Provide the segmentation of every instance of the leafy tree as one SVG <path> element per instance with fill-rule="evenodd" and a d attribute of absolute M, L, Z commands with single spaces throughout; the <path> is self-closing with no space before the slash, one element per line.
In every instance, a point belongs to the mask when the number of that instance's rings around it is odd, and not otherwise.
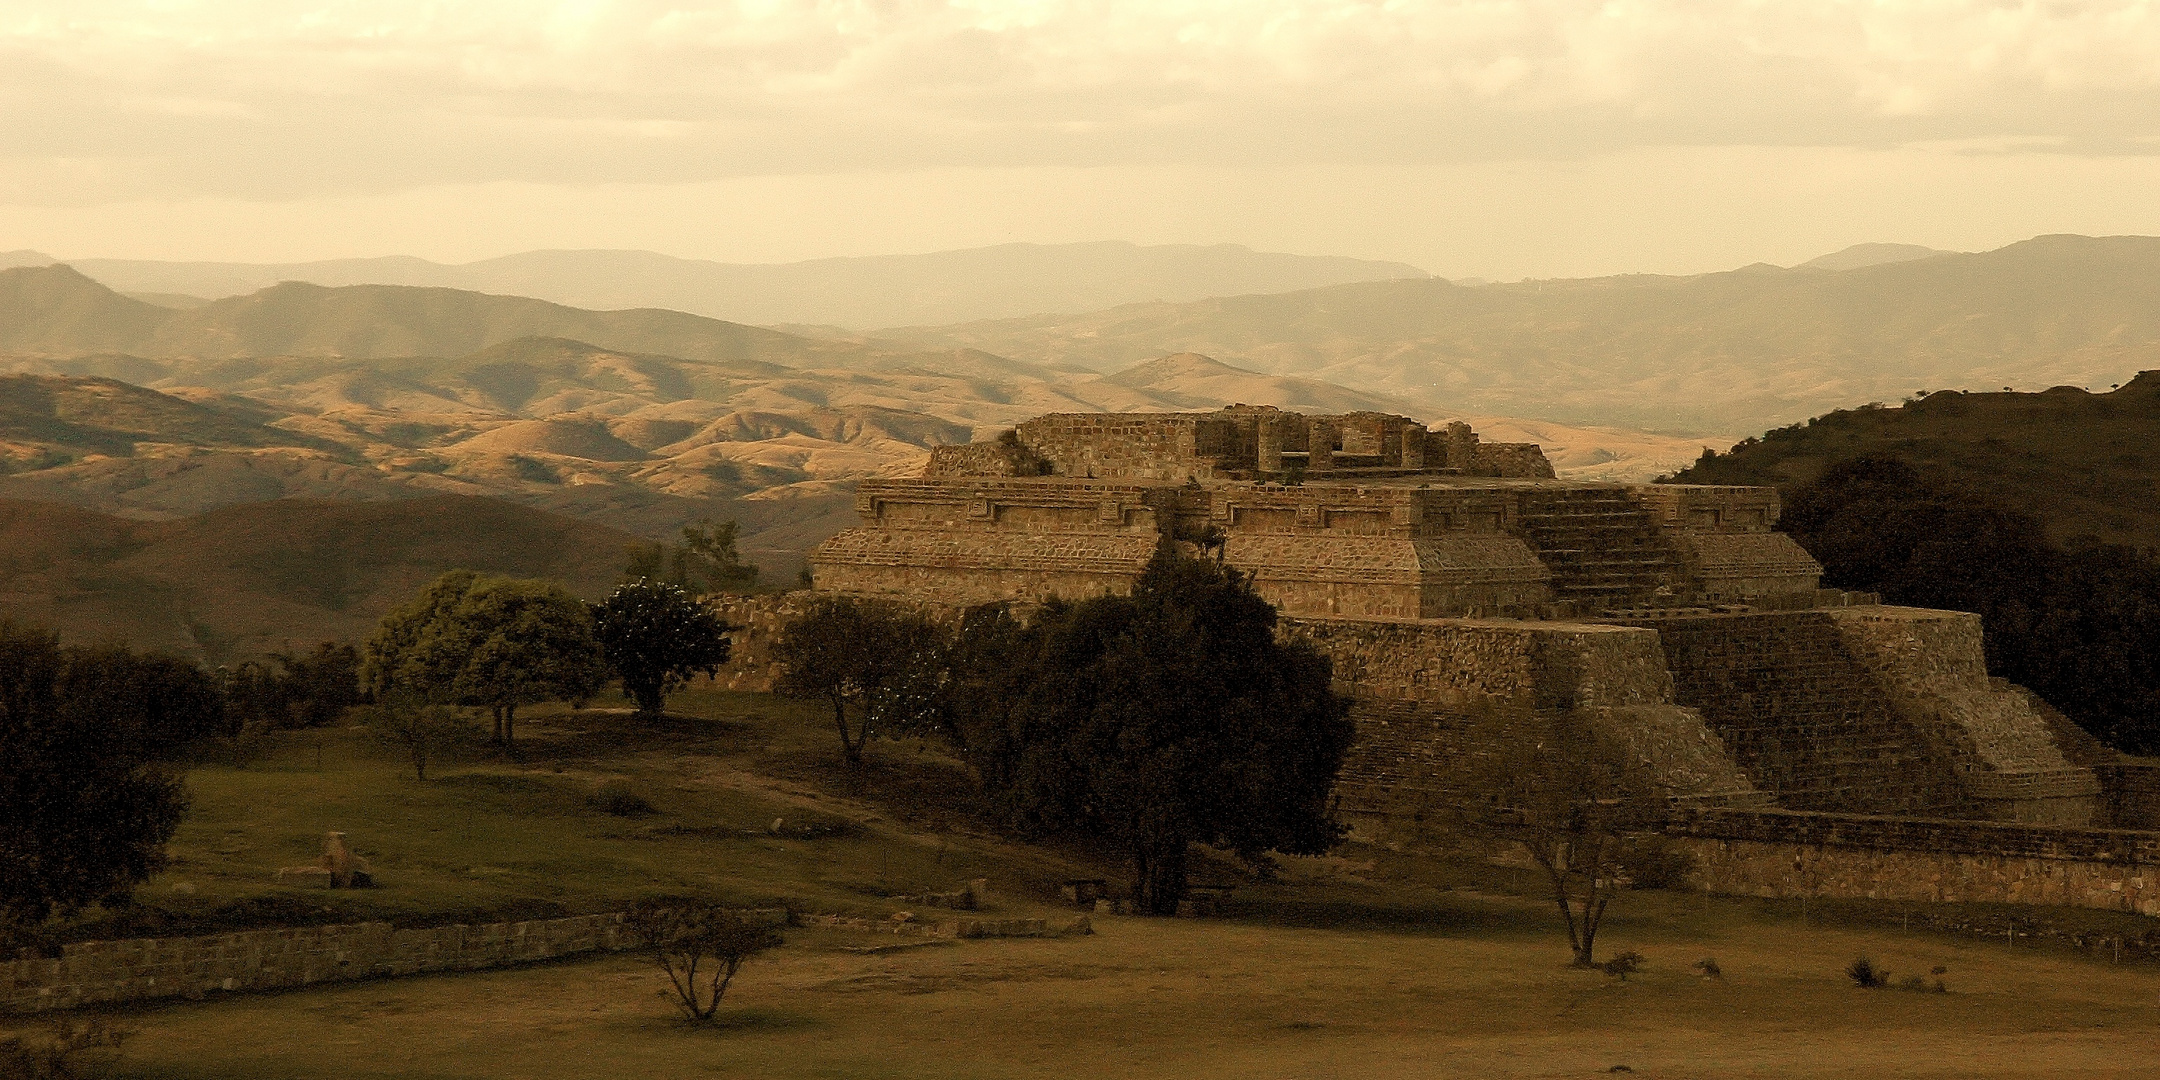
<path fill-rule="evenodd" d="M 2028 687 L 2087 729 L 2123 749 L 2138 752 L 2160 751 L 2160 561 L 2148 553 L 2118 546 L 2082 544 L 2066 550 L 2051 543 L 2034 517 L 1971 492 L 1937 483 L 1899 459 L 1859 457 L 1835 463 L 1812 482 L 1790 493 L 1781 525 L 1823 564 L 1826 583 L 1881 593 L 1888 602 L 1975 612 L 1983 616 L 1989 672 Z"/>
<path fill-rule="evenodd" d="M 666 696 L 695 674 L 715 675 L 730 656 L 729 626 L 708 603 L 694 597 L 680 586 L 643 578 L 618 587 L 611 596 L 592 608 L 594 631 L 609 666 L 621 680 L 625 694 L 633 699 L 641 713 L 655 718 L 661 714 Z"/>
<path fill-rule="evenodd" d="M 452 570 L 441 575 L 411 600 L 386 614 L 362 652 L 361 682 L 368 695 L 379 698 L 402 686 L 429 701 L 454 702 L 463 661 L 437 644 L 440 638 L 453 632 L 460 606 L 482 576 L 471 570 Z"/>
<path fill-rule="evenodd" d="M 405 689 L 397 687 L 368 707 L 364 714 L 366 726 L 382 741 L 403 750 L 415 767 L 416 779 L 424 782 L 426 766 L 435 755 L 463 741 L 468 728 L 465 716 L 456 707 L 427 702 Z"/>
<path fill-rule="evenodd" d="M 648 579 L 673 584 L 701 594 L 746 589 L 755 584 L 760 569 L 741 560 L 737 547 L 738 522 L 731 520 L 717 524 L 705 519 L 682 528 L 679 539 L 670 547 L 651 541 L 631 545 L 625 575 L 626 580 Z"/>
<path fill-rule="evenodd" d="M 82 723 L 106 725 L 137 754 L 146 759 L 168 758 L 205 737 L 228 734 L 230 727 L 224 699 L 216 680 L 191 661 L 163 654 L 137 654 L 119 645 L 64 649 L 59 692 L 64 709 L 80 717 Z"/>
<path fill-rule="evenodd" d="M 513 752 L 516 707 L 546 700 L 584 701 L 605 684 L 607 670 L 585 605 L 551 582 L 484 576 L 461 570 L 446 573 L 414 600 L 386 615 L 365 653 L 362 676 L 378 696 L 401 687 L 430 702 L 487 707 L 492 712 L 495 740 Z"/>
<path fill-rule="evenodd" d="M 1166 540 L 1128 597 L 1102 597 L 1075 604 L 1052 602 L 1024 629 L 995 613 L 962 624 L 944 686 L 950 729 L 996 810 L 1023 831 L 1070 831 L 1105 838 L 1125 849 L 1133 863 L 1138 904 L 1149 913 L 1172 913 L 1185 892 L 1187 847 L 1194 842 L 1222 845 L 1257 861 L 1271 851 L 1318 853 L 1336 844 L 1341 831 L 1328 812 L 1328 797 L 1353 733 L 1347 700 L 1331 692 L 1331 663 L 1309 646 L 1275 639 L 1275 609 L 1253 591 L 1247 576 L 1211 561 L 1184 557 Z"/>
<path fill-rule="evenodd" d="M 1469 833 L 1519 845 L 1543 872 L 1563 919 L 1575 967 L 1596 967 L 1595 944 L 1608 905 L 1621 888 L 1622 872 L 1633 863 L 1649 864 L 1669 857 L 1654 839 L 1637 835 L 1660 809 L 1657 790 L 1627 764 L 1620 750 L 1598 736 L 1581 714 L 1495 708 L 1472 720 L 1503 728 L 1485 742 L 1505 748 L 1497 761 L 1467 773 L 1472 797 L 1454 809 Z"/>
<path fill-rule="evenodd" d="M 668 976 L 676 1004 L 691 1021 L 711 1021 L 734 976 L 749 957 L 783 943 L 777 929 L 753 923 L 735 911 L 705 901 L 650 899 L 635 904 L 626 915 L 627 929 Z"/>
<path fill-rule="evenodd" d="M 232 668 L 220 670 L 220 688 L 234 728 L 252 724 L 274 728 L 317 727 L 333 722 L 361 699 L 359 650 L 350 644 L 324 641 L 307 654 L 285 652 L 273 653 L 269 661 L 249 659 Z"/>
<path fill-rule="evenodd" d="M 70 698 L 63 690 L 68 661 L 52 635 L 0 622 L 0 922 L 33 923 L 56 911 L 70 912 L 92 902 L 118 902 L 165 864 L 164 849 L 186 808 L 185 793 L 178 780 L 146 765 L 137 734 L 103 716 L 92 703 Z"/>
<path fill-rule="evenodd" d="M 359 650 L 350 643 L 322 641 L 306 654 L 283 652 L 272 654 L 280 669 L 279 676 L 286 689 L 291 709 L 291 722 L 304 727 L 319 727 L 336 721 L 345 711 L 360 701 Z"/>
<path fill-rule="evenodd" d="M 932 656 L 941 636 L 937 627 L 921 616 L 888 606 L 843 598 L 819 600 L 807 613 L 788 621 L 774 647 L 774 657 L 784 666 L 775 690 L 789 696 L 822 701 L 830 706 L 846 762 L 860 764 L 864 745 L 878 729 L 879 718 L 892 714 L 891 695 L 908 683 L 908 675 L 922 671 L 925 658 Z"/>

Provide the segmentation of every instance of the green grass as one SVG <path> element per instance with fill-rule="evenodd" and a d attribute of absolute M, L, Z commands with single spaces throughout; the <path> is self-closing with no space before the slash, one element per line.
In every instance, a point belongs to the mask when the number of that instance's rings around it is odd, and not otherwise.
<path fill-rule="evenodd" d="M 423 783 L 400 753 L 358 729 L 275 732 L 244 765 L 200 765 L 186 775 L 193 806 L 169 849 L 173 865 L 139 890 L 133 908 L 88 914 L 66 933 L 73 938 L 208 931 L 253 921 L 308 922 L 369 918 L 411 925 L 617 910 L 643 894 L 696 893 L 747 905 L 783 905 L 823 912 L 889 913 L 884 896 L 946 890 L 972 877 L 993 876 L 1052 892 L 1056 880 L 1080 873 L 1057 858 L 1004 843 L 965 823 L 965 778 L 949 760 L 889 743 L 870 768 L 851 774 L 796 703 L 761 695 L 708 692 L 684 695 L 676 703 L 697 714 L 650 724 L 616 711 L 541 710 L 519 720 L 520 753 L 515 760 L 480 745 L 433 767 Z M 278 881 L 278 868 L 312 863 L 333 830 L 372 864 L 376 889 L 329 890 Z M 608 782 L 625 783 L 657 812 L 623 817 L 607 813 L 593 795 Z M 885 792 L 941 791 L 899 816 L 867 802 Z"/>
<path fill-rule="evenodd" d="M 1287 859 L 1274 883 L 1240 881 L 1222 919 L 1097 918 L 1093 937 L 965 942 L 881 954 L 864 950 L 894 937 L 802 928 L 741 972 L 718 1025 L 698 1030 L 673 1018 L 659 971 L 627 955 L 492 972 L 381 981 L 109 1012 L 131 1034 L 118 1074 L 156 1080 L 295 1077 L 956 1077 L 1589 1076 L 1626 1064 L 1636 1076 L 2118 1076 L 2147 1067 L 2160 1024 L 2153 964 L 2114 964 L 2074 950 L 1896 926 L 1897 905 L 1768 901 L 1653 892 L 1623 894 L 1607 920 L 1600 952 L 1642 951 L 1648 966 L 1628 981 L 1571 969 L 1555 915 L 1529 871 L 1352 845 L 1325 859 Z M 521 760 L 478 751 L 422 784 L 394 754 L 353 730 L 283 733 L 244 767 L 205 766 L 190 773 L 197 805 L 174 845 L 177 865 L 146 887 L 129 920 L 380 917 L 410 923 L 613 908 L 644 893 L 698 892 L 738 901 L 880 916 L 911 905 L 896 897 L 989 877 L 997 915 L 1054 915 L 1058 879 L 1119 874 L 1098 851 L 1023 846 L 995 838 L 969 812 L 963 773 L 924 746 L 878 743 L 865 770 L 846 769 L 819 713 L 771 696 L 704 691 L 675 701 L 684 715 L 653 726 L 616 712 L 546 712 L 527 720 Z M 380 889 L 335 891 L 277 883 L 275 868 L 308 861 L 334 828 L 373 862 Z M 1900 976 L 1946 967 L 1947 995 L 1856 989 L 1842 972 L 1861 953 Z M 618 818 L 588 799 L 609 780 L 631 784 L 658 812 Z M 2115 933 L 2153 921 L 2087 912 L 2065 922 Z M 1238 881 L 1233 864 L 1206 859 L 1196 877 Z M 1691 967 L 1715 956 L 1725 978 L 1697 978 Z"/>

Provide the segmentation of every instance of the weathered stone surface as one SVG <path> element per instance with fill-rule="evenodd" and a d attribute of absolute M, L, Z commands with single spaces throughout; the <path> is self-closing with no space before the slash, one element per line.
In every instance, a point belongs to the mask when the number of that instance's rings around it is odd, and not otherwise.
<path fill-rule="evenodd" d="M 1685 842 L 1697 861 L 1697 885 L 1710 891 L 1774 897 L 1851 897 L 1936 902 L 2006 902 L 2088 907 L 2160 916 L 2160 833 L 1770 811 L 1707 810 L 1677 814 L 1665 831 Z"/>

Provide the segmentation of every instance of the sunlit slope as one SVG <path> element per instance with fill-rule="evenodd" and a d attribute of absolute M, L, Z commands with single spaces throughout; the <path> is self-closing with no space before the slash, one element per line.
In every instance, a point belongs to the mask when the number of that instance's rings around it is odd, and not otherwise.
<path fill-rule="evenodd" d="M 1435 279 L 1350 284 L 1287 294 L 1226 297 L 1183 304 L 1135 304 L 1099 312 L 881 332 L 880 337 L 914 347 L 970 347 L 1032 361 L 1076 363 L 1110 371 L 1169 353 L 1198 352 L 1263 372 L 1317 379 L 1442 410 L 1703 433 L 1759 430 L 1870 400 L 1895 401 L 1917 390 L 2075 385 L 2104 390 L 2160 357 L 2160 238 L 2047 236 L 1981 254 L 1947 254 L 1840 270 L 1760 266 L 1691 277 L 1630 276 L 1466 287 Z"/>
<path fill-rule="evenodd" d="M 556 579 L 588 599 L 604 595 L 619 573 L 631 535 L 603 525 L 478 497 L 435 496 L 374 502 L 285 499 L 229 507 L 198 516 L 162 522 L 133 521 L 53 503 L 0 500 L 0 617 L 50 627 L 72 641 L 126 638 L 138 646 L 174 650 L 215 662 L 323 639 L 363 638 L 382 614 L 440 573 L 451 568 Z"/>

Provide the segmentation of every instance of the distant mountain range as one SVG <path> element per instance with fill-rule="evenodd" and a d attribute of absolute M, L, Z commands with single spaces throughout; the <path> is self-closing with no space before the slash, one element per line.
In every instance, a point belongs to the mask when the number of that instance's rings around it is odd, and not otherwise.
<path fill-rule="evenodd" d="M 288 281 L 326 286 L 383 285 L 437 287 L 530 297 L 591 309 L 662 308 L 748 324 L 815 324 L 853 328 L 950 322 L 1088 310 L 1141 301 L 1183 302 L 1212 296 L 1281 292 L 1355 281 L 1425 278 L 1425 271 L 1403 263 L 1258 252 L 1236 245 L 1158 245 L 1105 242 L 1054 245 L 1018 244 L 916 255 L 826 259 L 784 264 L 733 264 L 676 258 L 645 251 L 534 251 L 456 266 L 403 257 L 264 264 L 89 259 L 72 261 L 74 268 L 120 292 L 144 294 L 174 307 L 251 293 Z M 35 251 L 0 253 L 0 267 L 49 265 L 56 260 Z"/>
<path fill-rule="evenodd" d="M 1023 361 L 1112 371 L 1171 352 L 1200 352 L 1256 371 L 1325 381 L 1410 402 L 1415 411 L 1534 416 L 1567 423 L 1700 433 L 1757 431 L 1870 400 L 1897 401 L 1921 389 L 2072 386 L 2104 388 L 2160 364 L 2160 238 L 2045 236 L 1980 254 L 1935 253 L 1931 250 L 1867 245 L 1791 270 L 1762 265 L 1691 277 L 1629 276 L 1464 287 L 1437 279 L 1359 283 L 1274 295 L 1127 305 L 1093 313 L 878 331 L 863 339 L 894 349 L 975 349 Z"/>

